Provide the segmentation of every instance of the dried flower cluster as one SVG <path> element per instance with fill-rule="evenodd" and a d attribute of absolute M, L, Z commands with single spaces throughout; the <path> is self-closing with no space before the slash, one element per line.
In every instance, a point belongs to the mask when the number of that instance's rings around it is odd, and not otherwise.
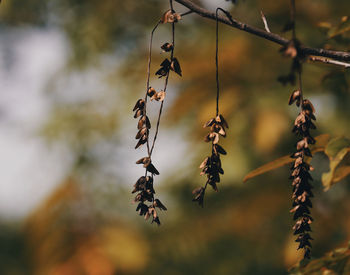
<path fill-rule="evenodd" d="M 174 24 L 180 20 L 182 17 L 171 9 L 169 11 L 165 12 L 160 21 L 162 23 L 172 23 L 172 43 L 166 43 L 161 46 L 161 49 L 165 52 L 170 52 L 170 61 L 167 57 L 161 64 L 160 69 L 154 74 L 160 77 L 165 77 L 164 89 L 158 92 L 149 85 L 150 76 L 151 54 L 153 34 L 159 23 L 154 28 L 151 35 L 149 63 L 148 67 L 147 88 L 145 98 L 137 100 L 133 110 L 135 113 L 133 118 L 139 118 L 138 125 L 137 124 L 138 131 L 135 137 L 138 141 L 134 149 L 136 149 L 147 143 L 147 150 L 148 156 L 142 158 L 137 161 L 136 164 L 142 164 L 145 169 L 145 175 L 140 177 L 134 185 L 133 193 L 137 193 L 133 202 L 138 203 L 136 211 L 147 220 L 152 216 L 152 223 L 160 224 L 160 220 L 156 209 L 163 210 L 167 210 L 160 200 L 154 197 L 155 191 L 153 185 L 155 175 L 159 175 L 159 172 L 153 164 L 151 158 L 158 132 L 163 105 L 166 95 L 166 91 L 168 82 L 169 74 L 171 70 L 180 75 L 182 75 L 181 67 L 177 59 L 173 57 L 174 49 Z M 152 101 L 154 100 L 160 102 L 159 113 L 154 137 L 151 144 L 149 136 L 151 126 L 150 120 L 146 113 L 148 97 Z M 172 8 L 172 3 L 170 0 L 170 4 Z"/>
<path fill-rule="evenodd" d="M 212 151 L 211 156 L 206 157 L 199 167 L 203 171 L 199 174 L 207 176 L 207 180 L 205 186 L 197 188 L 192 192 L 195 196 L 192 201 L 198 202 L 199 205 L 203 207 L 204 197 L 206 188 L 209 183 L 216 192 L 218 191 L 217 185 L 220 181 L 220 174 L 224 174 L 221 164 L 220 155 L 226 155 L 226 152 L 223 147 L 218 144 L 220 136 L 226 137 L 226 133 L 225 128 L 228 128 L 228 124 L 222 115 L 220 114 L 206 122 L 203 127 L 210 127 L 210 131 L 205 137 L 205 142 L 212 142 Z"/>
<path fill-rule="evenodd" d="M 311 102 L 307 99 L 303 99 L 301 90 L 295 90 L 291 95 L 289 101 L 289 106 L 295 102 L 298 107 L 300 106 L 301 110 L 294 123 L 293 131 L 300 139 L 297 143 L 296 148 L 296 152 L 291 155 L 295 160 L 291 168 L 291 175 L 293 190 L 293 196 L 292 194 L 293 204 L 290 212 L 295 214 L 293 218 L 296 222 L 293 228 L 294 232 L 294 235 L 298 235 L 296 240 L 299 244 L 298 249 L 304 249 L 304 258 L 310 258 L 311 250 L 311 244 L 310 242 L 312 239 L 309 233 L 311 230 L 310 225 L 313 220 L 310 214 L 309 208 L 312 208 L 312 204 L 310 198 L 314 196 L 311 190 L 313 188 L 310 182 L 312 178 L 309 171 L 314 169 L 307 163 L 306 158 L 312 156 L 309 145 L 315 143 L 315 139 L 311 136 L 309 131 L 316 128 L 312 121 L 316 119 L 314 114 L 315 110 Z"/>

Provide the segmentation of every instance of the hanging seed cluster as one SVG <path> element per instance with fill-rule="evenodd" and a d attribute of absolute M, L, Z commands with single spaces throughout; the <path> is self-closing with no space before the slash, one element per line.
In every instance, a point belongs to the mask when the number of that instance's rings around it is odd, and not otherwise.
<path fill-rule="evenodd" d="M 314 196 L 311 190 L 313 188 L 310 182 L 312 178 L 309 171 L 314 169 L 307 163 L 306 158 L 312 156 L 309 146 L 311 144 L 315 144 L 315 139 L 310 134 L 310 129 L 317 129 L 312 121 L 317 119 L 314 114 L 315 110 L 311 102 L 307 99 L 303 99 L 302 94 L 300 90 L 296 90 L 291 95 L 289 101 L 289 105 L 295 103 L 301 110 L 294 123 L 293 131 L 300 139 L 297 143 L 295 152 L 290 156 L 295 159 L 295 160 L 291 168 L 291 176 L 293 189 L 293 193 L 292 197 L 293 201 L 292 208 L 290 212 L 294 214 L 293 218 L 296 222 L 293 228 L 294 232 L 294 235 L 298 235 L 296 240 L 299 244 L 298 249 L 304 249 L 304 258 L 310 258 L 311 250 L 311 242 L 312 238 L 310 235 L 311 229 L 310 225 L 313 220 L 310 214 L 309 208 L 312 208 L 312 204 L 310 198 Z"/>
<path fill-rule="evenodd" d="M 181 16 L 171 9 L 162 16 L 160 23 L 172 23 L 172 43 L 167 42 L 160 47 L 165 52 L 170 52 L 170 61 L 167 57 L 160 65 L 160 67 L 154 75 L 165 78 L 164 85 L 164 89 L 158 92 L 149 85 L 150 74 L 151 56 L 152 40 L 154 30 L 158 27 L 159 23 L 154 27 L 151 37 L 149 63 L 147 81 L 147 88 L 145 98 L 137 100 L 133 110 L 135 112 L 134 117 L 139 119 L 137 126 L 138 131 L 135 138 L 138 140 L 135 149 L 140 147 L 145 144 L 147 145 L 147 150 L 148 156 L 139 159 L 136 163 L 142 165 L 145 169 L 145 175 L 140 177 L 136 182 L 132 191 L 132 193 L 138 193 L 132 202 L 137 203 L 136 211 L 147 220 L 151 218 L 154 223 L 161 225 L 157 210 L 168 210 L 159 199 L 155 198 L 154 181 L 155 175 L 159 175 L 159 172 L 152 162 L 152 154 L 158 133 L 160 121 L 164 100 L 166 96 L 166 92 L 170 71 L 173 71 L 182 77 L 182 73 L 180 65 L 177 59 L 173 56 L 174 52 L 174 33 L 175 31 L 174 24 L 180 20 Z M 151 123 L 146 111 L 147 109 L 147 101 L 148 97 L 152 101 L 160 102 L 159 113 L 154 137 L 152 143 L 149 136 L 151 127 Z"/>
<path fill-rule="evenodd" d="M 201 171 L 200 175 L 207 175 L 207 180 L 205 186 L 194 189 L 192 193 L 196 196 L 193 199 L 194 202 L 198 202 L 199 205 L 203 207 L 205 193 L 208 183 L 217 193 L 218 189 L 216 184 L 220 182 L 220 174 L 224 174 L 224 170 L 222 168 L 220 156 L 227 154 L 223 147 L 218 144 L 220 137 L 226 137 L 226 133 L 225 128 L 228 128 L 228 124 L 222 115 L 220 114 L 206 122 L 203 127 L 210 127 L 210 131 L 205 137 L 205 142 L 211 142 L 212 146 L 212 151 L 210 156 L 206 157 L 199 167 Z"/>

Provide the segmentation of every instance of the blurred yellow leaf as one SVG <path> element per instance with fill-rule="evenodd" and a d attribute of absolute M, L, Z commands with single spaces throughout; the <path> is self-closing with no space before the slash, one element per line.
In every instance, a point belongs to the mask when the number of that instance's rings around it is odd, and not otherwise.
<path fill-rule="evenodd" d="M 326 147 L 325 150 L 326 155 L 329 157 L 330 164 L 330 169 L 328 173 L 323 173 L 322 178 L 322 183 L 327 191 L 334 183 L 338 182 L 350 174 L 350 170 L 347 161 L 346 157 L 350 151 L 350 141 L 346 138 L 342 137 L 338 137 L 331 140 Z"/>
<path fill-rule="evenodd" d="M 263 165 L 247 174 L 244 178 L 242 182 L 246 182 L 247 180 L 257 176 L 276 169 L 290 163 L 294 160 L 288 155 L 277 159 L 273 161 Z M 325 134 L 315 137 L 316 141 L 316 142 L 315 146 L 311 147 L 311 151 L 312 153 L 316 153 L 324 150 L 330 138 L 328 134 Z"/>

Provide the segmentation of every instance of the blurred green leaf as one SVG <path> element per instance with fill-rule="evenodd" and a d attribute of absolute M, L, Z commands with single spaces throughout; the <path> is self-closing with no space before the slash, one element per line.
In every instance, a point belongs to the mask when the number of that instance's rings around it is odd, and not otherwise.
<path fill-rule="evenodd" d="M 322 258 L 311 261 L 309 263 L 301 261 L 298 265 L 294 267 L 290 270 L 290 274 L 295 275 L 341 275 L 350 274 L 350 252 L 349 247 L 345 248 L 342 248 L 332 251 Z"/>
<path fill-rule="evenodd" d="M 329 157 L 330 163 L 330 171 L 326 173 L 323 173 L 322 178 L 322 183 L 327 191 L 332 185 L 341 180 L 350 174 L 350 166 L 343 162 L 343 161 L 346 156 L 350 151 L 350 141 L 345 138 L 341 137 L 337 138 L 331 140 L 327 146 L 325 150 L 326 155 Z"/>
<path fill-rule="evenodd" d="M 346 138 L 342 137 L 338 137 L 336 138 L 332 138 L 334 139 L 330 140 L 325 149 L 325 152 L 326 154 L 330 159 L 336 156 L 343 148 L 348 147 L 350 146 L 350 140 Z"/>

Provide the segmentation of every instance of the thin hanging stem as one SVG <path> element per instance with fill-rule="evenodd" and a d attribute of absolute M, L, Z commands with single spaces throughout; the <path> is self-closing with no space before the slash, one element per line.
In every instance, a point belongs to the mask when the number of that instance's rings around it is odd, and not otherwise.
<path fill-rule="evenodd" d="M 291 0 L 291 21 L 293 25 L 292 32 L 292 39 L 295 40 L 296 40 L 296 9 L 295 0 Z M 301 108 L 303 104 L 303 99 L 302 80 L 302 64 L 300 64 L 300 66 L 298 69 L 298 82 L 301 100 Z M 297 56 L 296 58 L 298 58 Z"/>
<path fill-rule="evenodd" d="M 149 48 L 148 64 L 147 73 L 147 81 L 146 88 L 145 99 L 144 115 L 146 116 L 148 91 L 150 87 L 149 85 L 150 83 L 150 72 L 152 57 L 152 49 L 153 39 L 154 33 L 157 28 L 161 22 L 161 20 L 159 20 L 152 30 L 151 32 Z M 150 157 L 151 154 L 149 142 L 149 138 L 147 136 L 147 148 L 148 156 Z"/>
<path fill-rule="evenodd" d="M 296 39 L 296 19 L 295 21 L 296 11 L 295 0 L 291 0 L 291 21 L 293 25 L 292 32 L 293 40 Z"/>
<path fill-rule="evenodd" d="M 302 73 L 300 68 L 298 71 L 299 87 L 301 102 L 301 107 L 303 103 L 303 96 L 302 81 Z"/>
<path fill-rule="evenodd" d="M 219 22 L 218 13 L 219 11 L 223 12 L 230 21 L 232 20 L 230 13 L 219 7 L 216 10 L 215 17 L 216 15 L 216 46 L 215 55 L 216 73 L 216 86 L 217 90 L 216 105 L 216 116 L 220 115 L 219 114 L 219 100 L 220 94 L 219 75 L 218 63 L 219 39 Z"/>
<path fill-rule="evenodd" d="M 163 102 L 162 100 L 158 115 L 155 134 L 152 144 L 149 154 L 150 158 L 153 152 L 156 140 L 158 136 L 160 121 L 164 104 L 164 100 Z M 175 44 L 175 22 L 172 22 L 172 44 L 173 46 L 171 50 L 170 62 L 172 62 L 173 61 Z M 163 90 L 165 93 L 167 89 L 170 72 L 170 70 L 169 69 L 165 78 L 164 88 Z M 173 2 L 174 1 L 170 0 L 170 7 L 173 12 L 174 12 L 173 6 Z"/>
<path fill-rule="evenodd" d="M 219 83 L 219 77 L 218 60 L 218 51 L 219 41 L 218 37 L 219 31 L 218 14 L 218 12 L 220 9 L 221 8 L 217 8 L 216 11 L 216 50 L 215 54 L 216 72 L 216 86 L 217 90 L 216 105 L 216 116 L 218 116 L 219 112 L 219 98 L 220 94 Z"/>

